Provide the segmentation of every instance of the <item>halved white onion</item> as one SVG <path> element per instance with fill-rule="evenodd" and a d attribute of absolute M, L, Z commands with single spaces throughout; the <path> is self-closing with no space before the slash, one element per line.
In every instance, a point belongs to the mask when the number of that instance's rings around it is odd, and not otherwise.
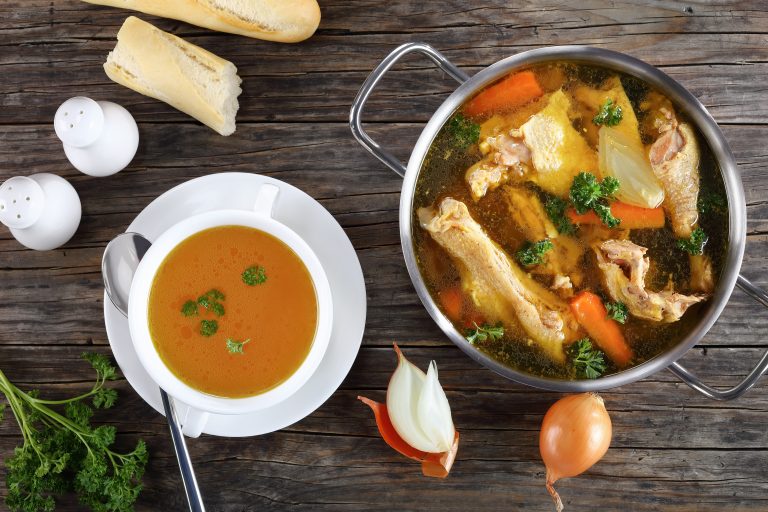
<path fill-rule="evenodd" d="M 411 446 L 423 452 L 440 453 L 450 450 L 455 435 L 455 431 L 447 398 L 438 380 L 436 364 L 431 362 L 427 375 L 411 363 L 398 351 L 398 365 L 390 380 L 387 392 L 387 410 L 392 424 L 399 435 Z"/>
<path fill-rule="evenodd" d="M 619 180 L 620 186 L 616 196 L 620 201 L 637 206 L 647 208 L 656 208 L 663 202 L 664 192 L 655 175 L 643 147 L 631 141 L 615 128 L 603 126 L 599 131 L 599 146 L 598 151 L 600 171 L 603 177 L 612 176 Z"/>

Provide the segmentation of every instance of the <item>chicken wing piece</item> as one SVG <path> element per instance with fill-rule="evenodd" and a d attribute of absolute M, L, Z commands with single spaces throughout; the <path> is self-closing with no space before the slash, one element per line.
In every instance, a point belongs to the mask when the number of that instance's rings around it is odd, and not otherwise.
<path fill-rule="evenodd" d="M 697 202 L 699 193 L 699 166 L 700 152 L 696 137 L 691 127 L 686 123 L 681 123 L 674 128 L 666 131 L 654 142 L 650 149 L 649 154 L 652 169 L 664 188 L 665 196 L 663 206 L 670 220 L 673 231 L 678 238 L 689 238 L 698 218 Z"/>
<path fill-rule="evenodd" d="M 561 364 L 565 362 L 564 344 L 578 339 L 578 325 L 567 304 L 520 269 L 500 247 L 488 237 L 481 227 L 471 216 L 465 204 L 452 198 L 444 198 L 437 208 L 421 208 L 418 213 L 421 226 L 430 233 L 433 239 L 445 249 L 461 270 L 462 284 L 474 299 L 477 308 L 492 322 L 499 321 L 509 326 L 521 325 L 529 337 L 553 360 Z"/>
<path fill-rule="evenodd" d="M 519 136 L 515 136 L 509 133 L 502 133 L 495 136 L 487 137 L 481 145 L 481 150 L 487 154 L 484 158 L 469 168 L 465 174 L 465 179 L 470 189 L 473 199 L 477 201 L 493 190 L 513 177 L 521 177 L 527 174 L 531 156 L 529 151 Z"/>
<path fill-rule="evenodd" d="M 690 306 L 707 299 L 708 295 L 684 295 L 668 289 L 657 292 L 645 290 L 645 278 L 650 262 L 645 255 L 647 249 L 627 240 L 606 240 L 593 246 L 600 270 L 602 271 L 604 284 L 613 300 L 624 303 L 632 315 L 644 319 L 671 323 L 678 321 Z"/>

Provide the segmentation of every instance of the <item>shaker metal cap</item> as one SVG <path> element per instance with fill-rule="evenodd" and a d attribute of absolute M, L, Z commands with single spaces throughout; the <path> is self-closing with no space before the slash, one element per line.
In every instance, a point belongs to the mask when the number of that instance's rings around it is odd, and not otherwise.
<path fill-rule="evenodd" d="M 56 134 L 64 144 L 74 147 L 82 148 L 94 143 L 102 134 L 104 126 L 104 113 L 101 106 L 95 101 L 86 97 L 73 97 L 64 102 L 57 110 L 54 119 L 54 126 Z"/>
<path fill-rule="evenodd" d="M 12 229 L 24 229 L 30 227 L 39 220 L 45 205 L 45 195 L 40 185 L 33 179 L 26 177 L 12 177 L 0 185 L 0 222 Z"/>

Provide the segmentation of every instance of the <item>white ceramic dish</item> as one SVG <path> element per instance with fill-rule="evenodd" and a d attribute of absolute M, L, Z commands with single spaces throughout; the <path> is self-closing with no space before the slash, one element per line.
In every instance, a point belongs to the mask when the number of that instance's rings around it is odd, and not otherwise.
<path fill-rule="evenodd" d="M 170 227 L 154 242 L 139 264 L 131 284 L 128 313 L 129 328 L 134 347 L 143 366 L 154 381 L 171 396 L 193 408 L 187 413 L 183 426 L 185 434 L 191 437 L 199 436 L 209 418 L 209 413 L 228 414 L 244 414 L 269 407 L 287 399 L 307 382 L 318 366 L 326 350 L 331 331 L 333 311 L 330 287 L 322 265 L 312 249 L 291 229 L 272 218 L 273 207 L 281 200 L 278 186 L 266 183 L 261 185 L 254 197 L 254 204 L 251 210 L 225 209 L 206 212 L 191 216 Z M 280 384 L 261 394 L 237 399 L 214 396 L 195 389 L 178 378 L 164 363 L 151 337 L 149 323 L 149 299 L 156 274 L 168 255 L 182 242 L 192 236 L 207 229 L 230 225 L 245 226 L 265 232 L 280 240 L 293 250 L 308 270 L 317 298 L 318 311 L 317 326 L 314 338 L 308 354 L 296 371 Z"/>
<path fill-rule="evenodd" d="M 284 428 L 312 413 L 337 389 L 349 371 L 360 347 L 366 317 L 366 299 L 363 275 L 354 249 L 340 226 L 322 206 L 305 193 L 288 184 L 263 176 L 241 173 L 222 173 L 192 180 L 170 190 L 156 199 L 140 213 L 127 230 L 142 234 L 153 241 L 174 224 L 193 215 L 223 209 L 252 210 L 257 191 L 264 183 L 279 187 L 281 198 L 274 207 L 273 218 L 290 228 L 309 245 L 324 268 L 329 282 L 335 311 L 345 313 L 334 315 L 330 338 L 325 354 L 315 372 L 289 399 L 257 411 L 239 415 L 211 414 L 202 432 L 209 434 L 232 437 L 259 435 Z M 127 321 L 105 296 L 104 305 L 105 321 L 110 344 L 117 361 L 127 379 L 140 396 L 158 412 L 163 411 L 158 386 L 143 367 L 131 341 Z M 186 406 L 179 404 L 179 416 L 184 419 L 188 411 Z"/>

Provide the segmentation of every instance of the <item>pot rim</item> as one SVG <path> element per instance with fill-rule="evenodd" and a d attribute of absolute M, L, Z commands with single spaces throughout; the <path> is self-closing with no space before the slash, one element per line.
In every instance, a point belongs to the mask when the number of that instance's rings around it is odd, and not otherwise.
<path fill-rule="evenodd" d="M 742 181 L 733 155 L 719 127 L 701 102 L 679 83 L 654 66 L 623 53 L 589 46 L 569 45 L 547 47 L 525 51 L 503 59 L 480 71 L 457 88 L 438 108 L 422 131 L 411 153 L 401 193 L 399 216 L 401 243 L 408 272 L 420 299 L 430 316 L 456 346 L 478 363 L 511 380 L 537 388 L 563 392 L 599 391 L 634 382 L 669 366 L 700 341 L 719 317 L 729 299 L 737 280 L 743 257 L 746 238 L 746 207 Z M 716 290 L 693 329 L 675 346 L 632 368 L 594 380 L 571 380 L 540 377 L 502 364 L 471 345 L 442 313 L 430 295 L 417 265 L 413 245 L 413 203 L 416 182 L 424 159 L 433 140 L 446 121 L 471 95 L 514 69 L 546 62 L 563 60 L 596 65 L 619 71 L 643 80 L 665 94 L 694 124 L 709 146 L 719 166 L 727 194 L 729 210 L 727 257 Z"/>

